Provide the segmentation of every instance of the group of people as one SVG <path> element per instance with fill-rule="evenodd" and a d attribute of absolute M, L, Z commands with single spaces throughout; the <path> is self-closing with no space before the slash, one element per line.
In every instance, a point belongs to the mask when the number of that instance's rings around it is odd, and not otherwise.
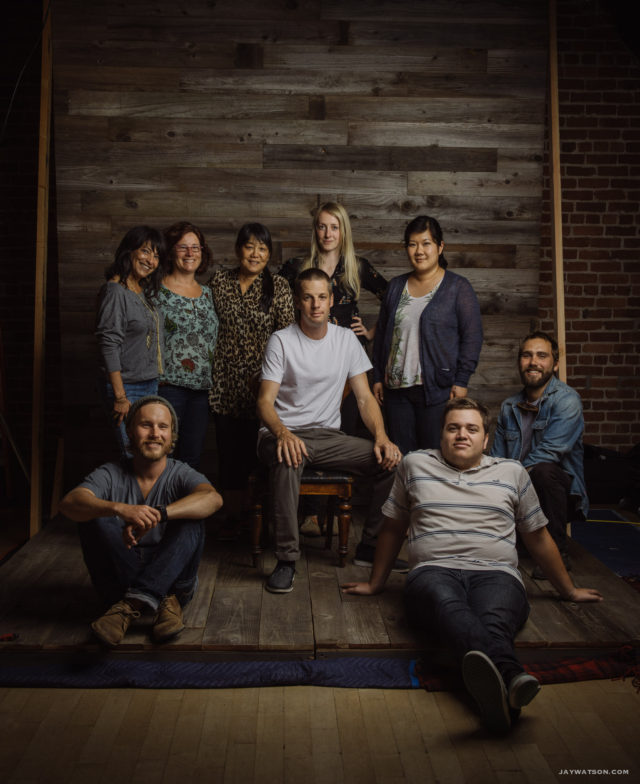
<path fill-rule="evenodd" d="M 298 521 L 299 484 L 304 466 L 346 470 L 373 481 L 370 502 L 354 563 L 372 567 L 369 582 L 344 584 L 344 593 L 369 594 L 381 592 L 390 570 L 407 572 L 406 595 L 410 617 L 441 639 L 460 661 L 465 682 L 490 729 L 503 733 L 540 688 L 537 680 L 525 672 L 515 656 L 514 637 L 528 615 L 528 604 L 518 566 L 517 548 L 526 548 L 536 563 L 537 576 L 549 579 L 564 600 L 601 601 L 596 590 L 575 587 L 569 576 L 566 525 L 572 513 L 585 512 L 588 504 L 582 470 L 582 409 L 578 393 L 557 379 L 558 345 L 547 333 L 533 332 L 521 342 L 517 360 L 524 389 L 503 403 L 490 455 L 487 408 L 466 395 L 482 347 L 482 324 L 477 297 L 467 279 L 447 269 L 441 225 L 434 218 L 420 215 L 406 226 L 404 241 L 411 270 L 387 283 L 367 260 L 355 254 L 348 216 L 341 204 L 327 202 L 315 214 L 309 256 L 287 260 L 275 276 L 268 269 L 273 244 L 268 229 L 257 222 L 243 225 L 236 240 L 237 267 L 216 270 L 205 287 L 196 280 L 206 272 L 212 256 L 202 232 L 191 223 L 176 223 L 162 234 L 144 226 L 133 229 L 123 238 L 98 299 L 97 336 L 101 351 L 101 390 L 117 433 L 123 461 L 100 466 L 62 500 L 61 511 L 78 522 L 84 557 L 93 583 L 109 609 L 91 625 L 96 636 L 107 645 L 117 645 L 140 613 L 154 613 L 153 639 L 161 643 L 183 630 L 182 609 L 194 594 L 204 538 L 204 520 L 225 506 L 228 520 L 240 516 L 246 481 L 259 458 L 269 469 L 277 564 L 264 587 L 275 595 L 293 590 L 301 533 Z M 214 416 L 219 461 L 218 492 L 198 468 L 210 410 Z M 381 300 L 378 322 L 366 327 L 357 308 L 362 288 Z M 309 507 L 304 524 L 317 525 L 316 508 Z M 398 557 L 407 536 L 408 563 Z"/>

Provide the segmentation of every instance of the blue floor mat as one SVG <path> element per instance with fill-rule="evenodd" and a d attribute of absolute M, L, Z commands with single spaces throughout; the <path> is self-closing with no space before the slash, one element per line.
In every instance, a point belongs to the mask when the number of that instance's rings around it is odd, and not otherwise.
<path fill-rule="evenodd" d="M 217 688 L 310 685 L 353 688 L 420 688 L 415 673 L 415 660 L 355 657 L 321 660 L 285 661 L 163 662 L 103 658 L 103 656 L 75 656 L 61 661 L 42 661 L 32 664 L 0 665 L 0 686 L 60 687 L 67 688 Z"/>
<path fill-rule="evenodd" d="M 622 577 L 637 576 L 640 572 L 640 526 L 627 521 L 614 510 L 599 510 L 590 510 L 589 519 L 584 522 L 573 522 L 571 526 L 571 532 L 574 539 L 615 573 Z"/>

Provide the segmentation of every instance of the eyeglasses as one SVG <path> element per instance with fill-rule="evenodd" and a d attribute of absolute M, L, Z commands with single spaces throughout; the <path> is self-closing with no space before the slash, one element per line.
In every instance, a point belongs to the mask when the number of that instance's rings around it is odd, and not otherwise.
<path fill-rule="evenodd" d="M 187 251 L 191 251 L 192 255 L 196 255 L 202 252 L 202 247 L 198 245 L 194 245 L 188 246 L 183 244 L 179 244 L 174 247 L 178 253 L 187 253 Z"/>

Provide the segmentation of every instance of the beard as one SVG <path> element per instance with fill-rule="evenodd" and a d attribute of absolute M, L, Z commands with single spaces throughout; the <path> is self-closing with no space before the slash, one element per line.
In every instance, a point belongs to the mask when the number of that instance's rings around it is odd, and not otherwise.
<path fill-rule="evenodd" d="M 159 461 L 171 452 L 171 444 L 158 442 L 148 443 L 143 442 L 136 444 L 131 444 L 132 451 L 150 461 Z M 159 445 L 160 449 L 157 448 Z"/>
<path fill-rule="evenodd" d="M 520 371 L 520 377 L 525 389 L 539 389 L 545 386 L 554 374 L 553 370 L 546 373 L 542 372 L 537 380 L 533 381 L 528 379 L 526 375 L 526 371 Z"/>

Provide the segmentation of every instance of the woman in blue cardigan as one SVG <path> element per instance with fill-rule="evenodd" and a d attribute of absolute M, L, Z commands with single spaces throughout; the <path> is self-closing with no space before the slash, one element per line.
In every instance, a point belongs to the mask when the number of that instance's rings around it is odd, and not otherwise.
<path fill-rule="evenodd" d="M 463 277 L 447 270 L 442 232 L 439 222 L 430 216 L 418 216 L 406 226 L 404 242 L 412 270 L 391 280 L 380 310 L 373 351 L 374 377 L 373 391 L 379 403 L 385 407 L 390 438 L 405 454 L 416 449 L 438 448 L 440 440 L 440 427 L 444 406 L 449 398 L 466 396 L 469 379 L 476 368 L 482 344 L 483 334 L 479 303 L 470 283 Z"/>

